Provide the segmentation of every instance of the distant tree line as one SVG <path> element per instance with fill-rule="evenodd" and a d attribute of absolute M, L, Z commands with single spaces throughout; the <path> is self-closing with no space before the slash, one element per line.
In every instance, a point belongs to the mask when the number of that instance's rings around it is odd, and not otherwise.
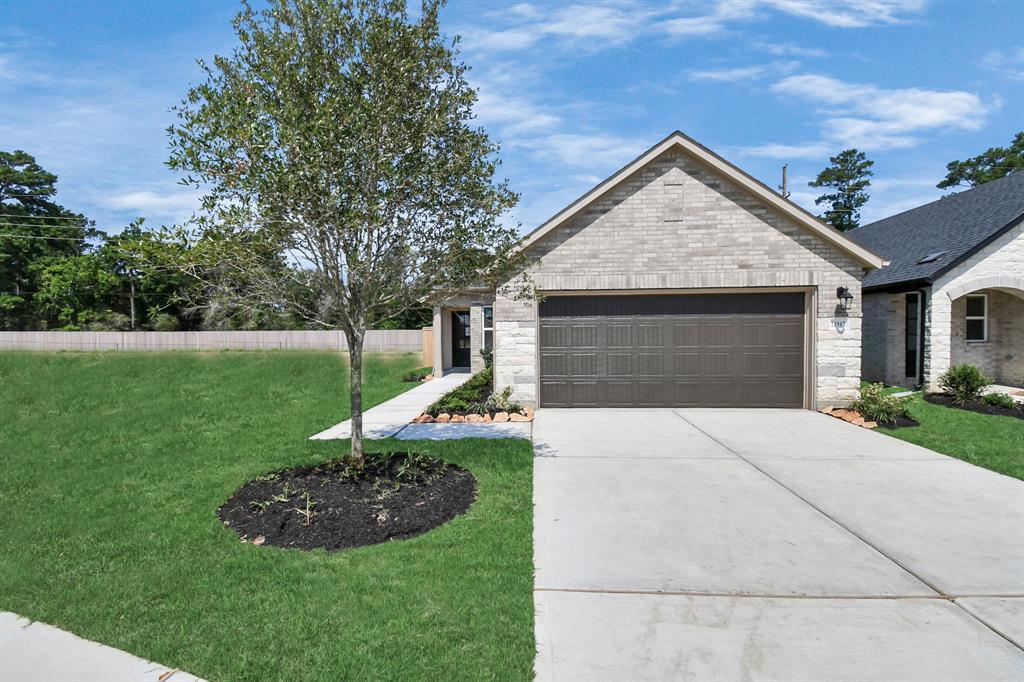
<path fill-rule="evenodd" d="M 229 293 L 226 281 L 224 288 L 206 285 L 180 272 L 139 266 L 134 255 L 141 251 L 187 249 L 193 246 L 159 241 L 138 219 L 116 234 L 109 234 L 84 215 L 68 209 L 56 201 L 58 177 L 39 166 L 33 156 L 21 150 L 10 152 L 0 151 L 0 330 L 131 331 L 303 329 L 311 325 L 289 312 L 236 305 Z M 414 309 L 395 317 L 379 320 L 375 328 L 417 328 L 431 324 L 429 309 Z"/>

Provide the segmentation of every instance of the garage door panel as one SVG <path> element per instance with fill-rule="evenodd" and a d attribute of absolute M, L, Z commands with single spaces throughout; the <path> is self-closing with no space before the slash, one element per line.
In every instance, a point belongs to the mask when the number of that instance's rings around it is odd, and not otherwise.
<path fill-rule="evenodd" d="M 588 324 L 570 327 L 571 348 L 596 348 L 598 344 L 598 328 L 596 324 Z"/>
<path fill-rule="evenodd" d="M 663 328 L 661 324 L 638 324 L 637 331 L 637 345 L 641 347 L 661 347 L 664 345 Z"/>
<path fill-rule="evenodd" d="M 675 353 L 673 358 L 674 364 L 674 377 L 696 377 L 701 375 L 701 354 L 697 352 L 688 352 L 684 353 Z"/>
<path fill-rule="evenodd" d="M 610 377 L 631 377 L 635 374 L 634 363 L 634 358 L 632 353 L 621 353 L 609 352 L 607 356 L 607 375 Z"/>
<path fill-rule="evenodd" d="M 542 352 L 540 357 L 541 373 L 542 377 L 567 377 L 570 375 L 569 368 L 569 353 L 558 353 Z"/>
<path fill-rule="evenodd" d="M 542 323 L 540 327 L 540 339 L 541 347 L 546 349 L 565 348 L 569 348 L 569 324 L 564 324 Z"/>
<path fill-rule="evenodd" d="M 637 357 L 637 375 L 645 377 L 663 377 L 666 373 L 666 369 L 664 361 L 664 357 L 662 353 L 639 353 Z"/>
<path fill-rule="evenodd" d="M 598 366 L 599 357 L 597 353 L 572 353 L 572 377 L 596 377 L 599 375 Z"/>
<path fill-rule="evenodd" d="M 673 344 L 676 348 L 691 347 L 696 348 L 700 346 L 700 324 L 696 322 L 691 322 L 682 324 L 677 323 L 673 325 Z"/>
<path fill-rule="evenodd" d="M 541 303 L 541 404 L 548 406 L 752 406 L 797 407 L 802 405 L 804 360 L 804 294 L 749 294 L 646 295 L 550 297 Z"/>
<path fill-rule="evenodd" d="M 631 324 L 610 324 L 606 326 L 607 332 L 606 342 L 608 348 L 632 348 L 634 344 L 633 337 L 633 329 Z"/>
<path fill-rule="evenodd" d="M 634 382 L 630 381 L 619 381 L 613 380 L 605 383 L 605 401 L 609 407 L 630 407 L 636 405 L 635 388 Z"/>

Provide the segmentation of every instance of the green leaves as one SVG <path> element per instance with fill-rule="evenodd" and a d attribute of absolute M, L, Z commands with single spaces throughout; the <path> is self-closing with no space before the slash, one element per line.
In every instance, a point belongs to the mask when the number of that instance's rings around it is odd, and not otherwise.
<path fill-rule="evenodd" d="M 973 187 L 1007 176 L 1024 168 L 1024 131 L 1017 133 L 1009 147 L 993 147 L 981 154 L 963 161 L 954 160 L 947 164 L 947 176 L 936 185 L 941 189 L 953 188 L 962 185 Z"/>
<path fill-rule="evenodd" d="M 866 190 L 870 186 L 871 168 L 875 162 L 868 160 L 864 153 L 854 149 L 847 149 L 830 158 L 830 166 L 821 171 L 815 179 L 807 184 L 814 188 L 828 188 L 834 191 L 820 195 L 815 201 L 816 205 L 828 204 L 830 208 L 819 218 L 840 231 L 846 231 L 859 226 L 860 208 L 867 203 L 869 196 Z"/>

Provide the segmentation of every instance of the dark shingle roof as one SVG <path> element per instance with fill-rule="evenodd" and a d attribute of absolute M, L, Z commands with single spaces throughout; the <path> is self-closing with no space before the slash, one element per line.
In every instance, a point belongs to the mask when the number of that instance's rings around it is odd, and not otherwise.
<path fill-rule="evenodd" d="M 896 285 L 902 282 L 933 279 L 974 252 L 1024 216 L 1024 172 L 1019 172 L 968 190 L 963 191 L 848 232 L 850 238 L 890 261 L 890 265 L 870 272 L 862 282 L 865 288 Z"/>

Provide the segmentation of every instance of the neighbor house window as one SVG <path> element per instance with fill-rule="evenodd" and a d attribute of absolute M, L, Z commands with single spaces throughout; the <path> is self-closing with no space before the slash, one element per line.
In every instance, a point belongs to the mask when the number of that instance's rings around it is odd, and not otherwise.
<path fill-rule="evenodd" d="M 483 346 L 484 350 L 493 350 L 493 307 L 489 306 L 485 306 L 483 309 L 483 330 L 484 334 L 483 341 Z"/>
<path fill-rule="evenodd" d="M 978 295 L 968 295 L 966 298 L 966 308 L 965 337 L 967 341 L 987 341 L 987 295 L 982 294 Z"/>

